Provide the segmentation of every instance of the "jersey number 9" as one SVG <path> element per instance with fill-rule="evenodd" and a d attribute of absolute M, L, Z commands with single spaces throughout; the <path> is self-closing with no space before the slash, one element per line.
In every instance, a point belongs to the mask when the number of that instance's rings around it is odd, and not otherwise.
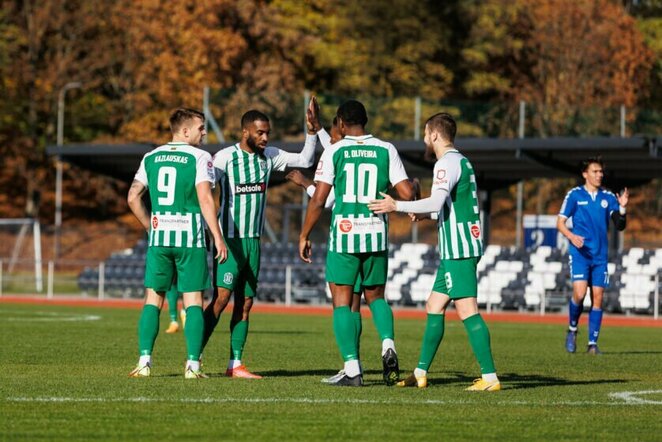
<path fill-rule="evenodd" d="M 175 194 L 177 170 L 173 167 L 166 167 L 168 166 L 159 168 L 157 183 L 157 189 L 159 193 L 164 193 L 166 196 L 158 196 L 158 202 L 160 206 L 169 206 L 173 204 L 175 200 Z"/>

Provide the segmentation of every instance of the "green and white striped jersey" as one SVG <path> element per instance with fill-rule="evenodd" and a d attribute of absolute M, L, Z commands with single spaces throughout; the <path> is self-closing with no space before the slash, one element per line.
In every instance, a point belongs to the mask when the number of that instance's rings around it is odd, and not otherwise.
<path fill-rule="evenodd" d="M 329 250 L 334 252 L 353 253 L 377 252 L 388 249 L 388 224 L 386 215 L 375 215 L 367 208 L 367 203 L 374 199 L 381 198 L 380 193 L 388 190 L 389 183 L 394 185 L 408 178 L 400 158 L 394 146 L 370 135 L 356 137 L 348 136 L 325 150 L 318 164 L 315 180 L 327 183 L 334 186 L 335 198 L 335 205 L 333 209 L 329 242 Z"/>
<path fill-rule="evenodd" d="M 260 237 L 263 230 L 268 183 L 272 170 L 282 171 L 287 167 L 309 167 L 313 164 L 314 154 L 317 139 L 317 135 L 307 135 L 304 147 L 300 153 L 289 153 L 275 147 L 266 147 L 263 154 L 250 153 L 241 149 L 239 143 L 221 150 L 214 155 L 213 162 L 221 189 L 220 202 L 220 207 L 218 215 L 219 225 L 226 238 L 243 238 Z"/>
<path fill-rule="evenodd" d="M 477 192 L 477 186 L 473 168 L 468 159 L 454 149 L 445 153 L 436 163 L 434 169 L 432 189 L 446 189 L 448 195 L 438 215 L 439 249 L 441 259 L 457 259 L 482 256 L 483 252 L 482 232 L 480 224 L 480 213 Z"/>
<path fill-rule="evenodd" d="M 151 226 L 149 234 L 149 246 L 188 248 L 205 248 L 204 221 L 202 217 L 196 189 L 197 184 L 206 181 L 215 184 L 215 175 L 211 155 L 204 151 L 186 144 L 173 142 L 159 147 L 144 155 L 134 179 L 148 188 L 151 202 Z"/>

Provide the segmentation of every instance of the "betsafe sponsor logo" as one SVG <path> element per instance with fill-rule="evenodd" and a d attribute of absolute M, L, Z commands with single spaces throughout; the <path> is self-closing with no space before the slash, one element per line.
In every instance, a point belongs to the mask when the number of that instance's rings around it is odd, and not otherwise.
<path fill-rule="evenodd" d="M 250 183 L 246 184 L 235 184 L 235 194 L 245 194 L 264 193 L 266 190 L 266 183 Z"/>

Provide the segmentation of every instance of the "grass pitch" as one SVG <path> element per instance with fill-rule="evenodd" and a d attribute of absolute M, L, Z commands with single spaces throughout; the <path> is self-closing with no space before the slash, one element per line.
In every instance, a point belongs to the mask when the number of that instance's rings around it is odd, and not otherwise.
<path fill-rule="evenodd" d="M 662 429 L 662 328 L 605 327 L 601 337 L 602 356 L 569 355 L 563 350 L 564 326 L 489 322 L 493 351 L 504 391 L 493 393 L 475 393 L 463 391 L 479 373 L 461 322 L 447 320 L 444 340 L 429 375 L 429 388 L 423 390 L 386 387 L 381 381 L 380 345 L 370 318 L 364 318 L 361 350 L 367 385 L 363 388 L 337 388 L 320 384 L 320 378 L 334 374 L 341 366 L 331 327 L 331 317 L 253 314 L 244 360 L 251 370 L 266 377 L 261 380 L 228 379 L 223 376 L 229 352 L 228 315 L 224 315 L 205 352 L 204 369 L 212 379 L 184 381 L 184 334 L 166 335 L 163 331 L 169 323 L 164 309 L 151 378 L 130 380 L 127 375 L 137 361 L 137 309 L 126 309 L 0 304 L 0 440 L 15 440 L 371 440 L 659 440 Z M 420 320 L 397 319 L 396 340 L 403 376 L 416 365 L 424 323 Z M 586 333 L 584 327 L 578 343 L 584 344 Z"/>

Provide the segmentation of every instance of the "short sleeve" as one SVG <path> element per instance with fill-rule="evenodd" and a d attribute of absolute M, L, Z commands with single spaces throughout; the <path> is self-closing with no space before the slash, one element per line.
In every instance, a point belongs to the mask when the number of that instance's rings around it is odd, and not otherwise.
<path fill-rule="evenodd" d="M 566 218 L 572 217 L 575 212 L 576 208 L 576 200 L 574 196 L 574 192 L 571 190 L 566 196 L 560 209 L 559 216 Z"/>
<path fill-rule="evenodd" d="M 458 182 L 461 176 L 461 165 L 457 155 L 450 156 L 446 155 L 435 163 L 433 174 L 432 190 L 439 189 L 446 190 L 449 194 Z"/>
<path fill-rule="evenodd" d="M 389 144 L 388 150 L 389 154 L 389 179 L 390 183 L 394 186 L 400 182 L 408 179 L 408 177 L 400 157 L 396 149 L 393 145 Z"/>
<path fill-rule="evenodd" d="M 197 185 L 202 182 L 209 182 L 213 185 L 216 181 L 214 167 L 211 155 L 207 152 L 203 152 L 197 157 L 196 166 L 196 179 L 195 184 Z"/>
<path fill-rule="evenodd" d="M 325 149 L 319 161 L 315 174 L 315 181 L 325 182 L 333 186 L 334 182 L 335 174 L 333 162 L 333 156 L 332 149 Z"/>
<path fill-rule="evenodd" d="M 139 168 L 134 177 L 134 180 L 139 182 L 145 186 L 146 189 L 148 186 L 148 180 L 146 171 L 145 166 L 145 157 L 143 157 L 140 164 Z"/>

